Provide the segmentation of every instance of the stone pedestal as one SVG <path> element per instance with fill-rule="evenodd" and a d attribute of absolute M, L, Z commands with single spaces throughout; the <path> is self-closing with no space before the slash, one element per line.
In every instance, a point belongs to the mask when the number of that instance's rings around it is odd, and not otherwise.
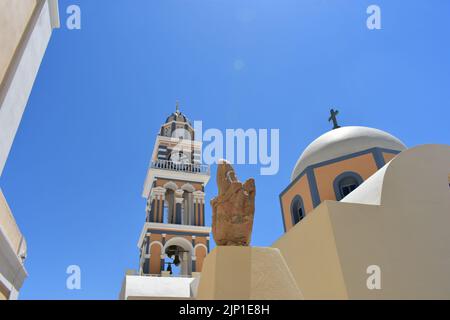
<path fill-rule="evenodd" d="M 270 299 L 274 300 L 291 299 L 304 299 L 299 289 L 279 250 L 275 248 L 259 247 L 219 246 L 209 253 L 204 261 L 196 298 L 207 300 L 236 300 L 240 299 L 245 300 L 255 300 Z"/>

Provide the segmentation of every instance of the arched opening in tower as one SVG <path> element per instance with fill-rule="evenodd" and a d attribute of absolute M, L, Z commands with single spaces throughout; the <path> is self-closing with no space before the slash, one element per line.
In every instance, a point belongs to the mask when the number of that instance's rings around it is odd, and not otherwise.
<path fill-rule="evenodd" d="M 165 251 L 166 257 L 164 261 L 165 265 L 165 270 L 170 271 L 172 276 L 186 276 L 191 275 L 192 271 L 191 265 L 192 261 L 190 252 L 182 247 L 177 245 L 172 245 L 167 247 Z"/>

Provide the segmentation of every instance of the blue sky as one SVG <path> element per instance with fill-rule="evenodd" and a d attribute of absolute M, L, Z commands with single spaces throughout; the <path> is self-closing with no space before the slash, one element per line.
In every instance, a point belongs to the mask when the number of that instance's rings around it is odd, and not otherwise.
<path fill-rule="evenodd" d="M 145 199 L 141 198 L 142 187 L 156 135 L 162 122 L 174 109 L 176 100 L 180 100 L 181 110 L 192 120 L 202 120 L 204 128 L 269 128 L 280 129 L 280 172 L 273 176 L 260 176 L 258 165 L 237 166 L 239 178 L 255 177 L 257 188 L 256 211 L 252 245 L 263 246 L 271 245 L 283 232 L 278 195 L 287 186 L 293 166 L 304 148 L 314 139 L 331 128 L 327 120 L 330 107 L 339 108 L 341 125 L 364 125 L 388 131 L 410 146 L 426 143 L 449 143 L 450 49 L 448 26 L 450 19 L 450 2 L 446 0 L 377 1 L 325 0 L 115 0 L 60 0 L 61 29 L 55 30 L 42 64 L 0 183 L 28 244 L 27 268 L 29 275 L 21 292 L 21 299 L 117 299 L 125 269 L 138 267 L 138 250 L 136 245 L 145 217 Z M 82 12 L 82 29 L 71 31 L 65 27 L 66 9 L 71 4 L 80 5 Z M 369 31 L 366 26 L 366 8 L 375 2 L 382 10 L 382 30 Z M 73 264 L 80 265 L 82 272 L 82 290 L 66 290 L 66 267 Z M 213 178 L 206 189 L 207 201 L 217 193 Z M 207 204 L 207 222 L 212 210 Z"/>

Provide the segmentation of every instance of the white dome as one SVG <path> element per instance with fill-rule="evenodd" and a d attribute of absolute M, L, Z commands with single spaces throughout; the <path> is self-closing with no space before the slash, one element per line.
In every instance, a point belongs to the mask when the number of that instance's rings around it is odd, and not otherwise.
<path fill-rule="evenodd" d="M 400 140 L 386 132 L 373 128 L 353 126 L 349 126 L 332 130 L 324 134 L 311 143 L 304 151 L 298 160 L 291 175 L 291 182 L 305 170 L 308 166 L 357 152 L 376 147 L 389 149 L 398 151 L 402 151 L 407 148 Z"/>

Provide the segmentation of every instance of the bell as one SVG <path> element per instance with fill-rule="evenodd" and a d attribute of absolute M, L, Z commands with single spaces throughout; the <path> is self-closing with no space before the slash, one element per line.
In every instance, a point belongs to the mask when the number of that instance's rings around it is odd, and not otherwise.
<path fill-rule="evenodd" d="M 175 259 L 174 257 L 173 263 L 177 266 L 180 264 L 180 260 L 179 255 L 175 255 Z"/>

